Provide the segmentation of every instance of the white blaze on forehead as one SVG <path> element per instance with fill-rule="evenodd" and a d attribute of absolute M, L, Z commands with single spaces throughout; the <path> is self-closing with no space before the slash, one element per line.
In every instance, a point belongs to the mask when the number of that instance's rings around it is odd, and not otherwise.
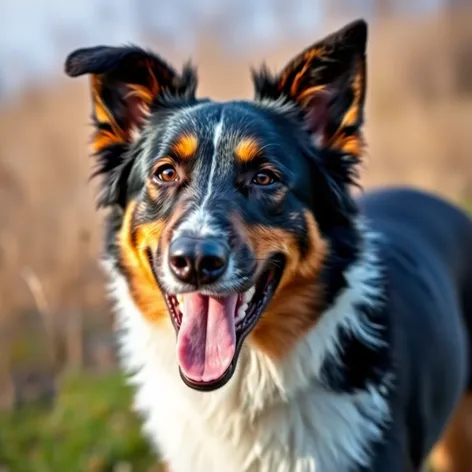
<path fill-rule="evenodd" d="M 213 140 L 213 151 L 209 178 L 207 191 L 203 199 L 200 209 L 204 211 L 207 204 L 211 196 L 213 189 L 213 183 L 216 167 L 217 160 L 218 146 L 222 134 L 223 126 L 223 112 L 219 121 L 216 125 L 214 129 Z"/>
<path fill-rule="evenodd" d="M 219 121 L 215 123 L 213 130 L 213 151 L 211 159 L 209 176 L 206 190 L 201 201 L 195 209 L 187 217 L 173 235 L 176 237 L 181 233 L 187 231 L 191 231 L 201 236 L 219 236 L 218 228 L 212 224 L 212 217 L 208 207 L 214 188 L 214 182 L 218 158 L 218 147 L 223 133 L 224 123 L 223 113 L 222 111 Z"/>

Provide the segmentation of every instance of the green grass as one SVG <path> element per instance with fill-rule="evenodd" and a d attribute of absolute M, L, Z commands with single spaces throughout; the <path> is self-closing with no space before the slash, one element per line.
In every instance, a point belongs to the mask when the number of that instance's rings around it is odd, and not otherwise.
<path fill-rule="evenodd" d="M 33 406 L 10 413 L 0 413 L 0 466 L 6 466 L 9 472 L 113 472 L 119 464 L 128 464 L 132 467 L 123 470 L 138 472 L 156 472 L 160 470 L 140 432 L 140 424 L 135 415 L 130 411 L 131 399 L 131 392 L 119 374 L 107 374 L 100 377 L 80 374 L 66 376 L 62 379 L 57 400 L 54 406 L 48 410 L 37 406 Z"/>

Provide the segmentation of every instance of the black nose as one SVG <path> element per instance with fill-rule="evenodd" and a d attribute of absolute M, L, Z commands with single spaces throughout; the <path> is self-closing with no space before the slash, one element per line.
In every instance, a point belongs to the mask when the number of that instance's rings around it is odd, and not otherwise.
<path fill-rule="evenodd" d="M 180 236 L 172 242 L 169 248 L 169 265 L 172 272 L 177 278 L 183 282 L 194 285 L 200 285 L 212 283 L 222 276 L 228 266 L 229 250 L 226 244 L 216 239 L 209 238 L 205 239 L 197 239 L 184 236 Z"/>

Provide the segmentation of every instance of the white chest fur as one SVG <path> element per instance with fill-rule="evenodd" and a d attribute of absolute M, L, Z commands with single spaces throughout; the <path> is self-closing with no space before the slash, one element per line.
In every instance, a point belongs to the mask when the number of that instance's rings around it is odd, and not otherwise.
<path fill-rule="evenodd" d="M 118 321 L 123 365 L 132 374 L 130 378 L 136 389 L 135 407 L 143 415 L 145 432 L 161 455 L 170 463 L 172 472 L 332 472 L 348 472 L 356 465 L 369 463 L 371 442 L 380 438 L 382 425 L 389 417 L 388 405 L 381 393 L 374 387 L 351 394 L 339 394 L 328 391 L 319 380 L 320 366 L 328 353 L 336 355 L 339 348 L 336 335 L 338 326 L 347 327 L 365 343 L 378 343 L 373 326 L 363 326 L 356 315 L 355 303 L 379 299 L 369 281 L 378 276 L 376 261 L 367 256 L 345 274 L 350 286 L 338 298 L 335 304 L 282 364 L 277 365 L 260 353 L 247 349 L 242 351 L 236 373 L 226 386 L 214 392 L 204 393 L 194 391 L 184 385 L 178 373 L 175 351 L 175 339 L 171 330 L 150 326 L 139 313 L 130 296 L 124 279 L 116 273 L 112 273 L 114 295 L 118 303 Z"/>

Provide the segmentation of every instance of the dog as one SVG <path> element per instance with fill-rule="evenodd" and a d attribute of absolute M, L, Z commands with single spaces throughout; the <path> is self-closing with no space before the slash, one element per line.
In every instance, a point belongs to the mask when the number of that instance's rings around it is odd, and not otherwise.
<path fill-rule="evenodd" d="M 195 68 L 187 62 L 179 73 L 156 54 L 134 46 L 82 48 L 69 54 L 64 68 L 70 77 L 90 74 L 93 109 L 93 150 L 102 184 L 97 204 L 107 209 L 105 261 L 117 310 L 120 358 L 136 390 L 135 408 L 143 417 L 143 431 L 171 472 L 357 472 L 419 471 L 430 456 L 448 471 L 472 471 L 472 410 L 470 350 L 472 314 L 472 222 L 460 209 L 437 196 L 414 188 L 395 187 L 354 194 L 364 145 L 362 130 L 366 87 L 367 23 L 359 18 L 306 49 L 275 75 L 265 66 L 253 70 L 254 100 L 221 102 L 196 97 L 197 77 Z"/>

